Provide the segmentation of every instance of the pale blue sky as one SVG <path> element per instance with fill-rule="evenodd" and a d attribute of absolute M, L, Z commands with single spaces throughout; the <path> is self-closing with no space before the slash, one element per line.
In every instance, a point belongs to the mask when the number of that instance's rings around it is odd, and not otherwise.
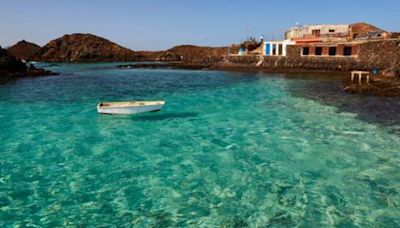
<path fill-rule="evenodd" d="M 268 38 L 272 36 L 279 37 L 289 27 L 294 26 L 296 22 L 303 24 L 328 23 L 350 23 L 364 21 L 390 31 L 400 31 L 400 0 L 375 0 L 351 1 L 347 0 L 325 1 L 318 0 L 300 1 L 235 0 L 130 0 L 98 0 L 94 1 L 84 0 L 0 0 L 0 45 L 9 46 L 22 39 L 42 45 L 65 34 L 80 32 L 85 33 L 92 33 L 106 38 L 134 50 L 157 50 L 166 49 L 179 44 L 188 44 L 218 46 L 227 45 L 239 42 L 246 37 L 246 30 L 250 27 L 250 34 L 259 37 L 262 33 Z"/>

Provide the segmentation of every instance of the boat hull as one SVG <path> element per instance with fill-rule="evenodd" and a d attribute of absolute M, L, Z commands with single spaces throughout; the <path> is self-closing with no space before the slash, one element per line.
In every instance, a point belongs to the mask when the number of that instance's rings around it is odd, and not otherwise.
<path fill-rule="evenodd" d="M 148 105 L 138 106 L 133 106 L 121 107 L 115 106 L 117 107 L 109 106 L 104 106 L 98 105 L 97 108 L 98 113 L 103 114 L 125 115 L 129 115 L 147 112 L 153 112 L 160 111 L 164 105 L 163 103 L 161 104 Z"/>

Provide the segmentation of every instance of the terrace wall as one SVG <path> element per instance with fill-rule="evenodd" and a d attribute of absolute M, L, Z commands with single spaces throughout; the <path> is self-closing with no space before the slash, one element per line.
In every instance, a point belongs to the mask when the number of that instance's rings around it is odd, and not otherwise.
<path fill-rule="evenodd" d="M 228 56 L 225 62 L 219 66 L 248 67 L 259 67 L 266 70 L 287 71 L 299 71 L 303 70 L 308 71 L 337 71 L 370 70 L 377 67 L 380 70 L 391 68 L 400 69 L 400 40 L 383 40 L 379 41 L 374 41 L 358 44 L 353 46 L 353 50 L 359 55 L 355 56 L 328 56 L 326 51 L 323 52 L 324 56 L 301 56 L 302 46 L 292 45 L 287 47 L 287 57 L 270 56 L 266 57 L 258 56 Z M 341 49 L 339 45 L 337 55 L 342 55 Z M 260 64 L 260 59 L 263 62 Z"/>

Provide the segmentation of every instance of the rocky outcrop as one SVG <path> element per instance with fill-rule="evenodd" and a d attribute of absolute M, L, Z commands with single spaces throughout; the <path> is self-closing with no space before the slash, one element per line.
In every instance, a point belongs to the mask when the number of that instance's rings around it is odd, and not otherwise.
<path fill-rule="evenodd" d="M 90 34 L 73 34 L 71 35 L 65 35 L 62 37 L 51 41 L 39 50 L 35 55 L 34 60 L 50 62 L 89 62 L 112 61 L 181 61 L 189 63 L 204 64 L 211 64 L 220 61 L 228 52 L 229 48 L 225 47 L 203 47 L 191 45 L 183 45 L 174 47 L 165 51 L 157 51 L 153 52 L 147 51 L 140 51 L 136 52 L 126 48 L 122 47 L 117 44 L 103 38 Z"/>
<path fill-rule="evenodd" d="M 41 69 L 38 69 L 32 66 L 28 67 L 27 68 L 26 64 L 19 60 L 8 52 L 7 50 L 1 49 L 1 46 L 0 48 L 0 82 L 4 82 L 22 77 L 36 76 L 55 75 L 55 73 Z"/>
<path fill-rule="evenodd" d="M 193 63 L 211 64 L 222 60 L 224 56 L 228 54 L 228 47 L 205 47 L 190 45 L 180 45 L 182 46 L 177 46 L 170 49 L 164 52 L 159 57 L 160 60 L 171 60 L 188 62 Z"/>
<path fill-rule="evenodd" d="M 118 45 L 106 39 L 90 34 L 73 34 L 71 35 L 65 35 L 62 37 L 51 41 L 39 50 L 35 56 L 35 60 L 50 62 L 89 62 L 112 61 L 134 61 L 138 58 L 136 52 Z"/>
<path fill-rule="evenodd" d="M 215 63 L 222 60 L 224 56 L 228 54 L 229 48 L 227 47 L 206 47 L 190 45 L 179 45 L 165 51 L 158 51 L 152 52 L 146 51 L 136 52 L 136 61 L 152 61 L 175 62 L 181 62 L 185 65 L 202 65 L 200 64 L 209 65 Z"/>
<path fill-rule="evenodd" d="M 388 76 L 381 75 L 373 79 L 367 84 L 364 79 L 360 85 L 357 80 L 353 81 L 348 80 L 348 79 L 344 81 L 343 91 L 350 93 L 359 94 L 365 94 L 378 96 L 395 97 L 400 97 L 400 79 L 397 74 Z"/>
<path fill-rule="evenodd" d="M 14 76 L 15 75 L 19 75 L 24 73 L 27 69 L 26 65 L 8 52 L 7 50 L 3 49 L 0 48 L 0 79 L 7 79 Z"/>
<path fill-rule="evenodd" d="M 145 63 L 125 64 L 117 66 L 117 68 L 128 69 L 142 68 L 151 69 L 179 69 L 196 70 L 200 70 L 209 69 L 213 67 L 212 65 L 208 65 L 192 63 L 188 62 L 168 62 L 166 63 L 155 62 L 151 63 Z"/>
<path fill-rule="evenodd" d="M 21 41 L 12 46 L 7 49 L 12 55 L 19 59 L 29 61 L 35 54 L 35 53 L 39 51 L 40 47 L 41 46 L 36 45 L 36 44 L 28 42 L 24 40 Z"/>

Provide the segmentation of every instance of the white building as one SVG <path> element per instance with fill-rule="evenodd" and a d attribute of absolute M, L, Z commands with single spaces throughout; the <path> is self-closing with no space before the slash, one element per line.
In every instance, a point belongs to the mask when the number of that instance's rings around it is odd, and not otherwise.
<path fill-rule="evenodd" d="M 281 41 L 268 41 L 264 42 L 264 45 L 263 52 L 265 56 L 286 56 L 287 54 L 287 46 L 296 44 L 296 42 L 291 40 L 285 40 Z"/>

